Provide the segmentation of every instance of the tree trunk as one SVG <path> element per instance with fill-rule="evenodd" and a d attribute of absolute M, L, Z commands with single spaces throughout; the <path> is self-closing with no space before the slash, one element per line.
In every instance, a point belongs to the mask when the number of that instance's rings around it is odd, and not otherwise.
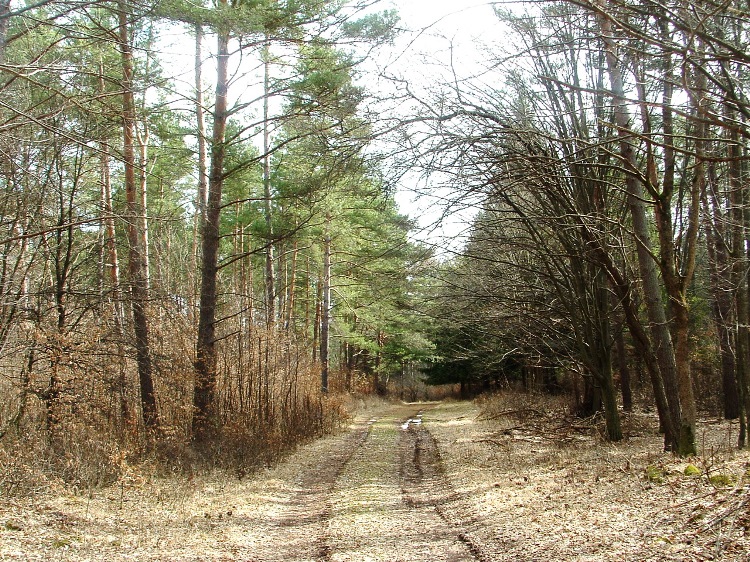
<path fill-rule="evenodd" d="M 631 413 L 633 404 L 632 399 L 631 378 L 625 343 L 624 332 L 624 323 L 621 317 L 617 321 L 614 335 L 617 365 L 620 381 L 620 388 L 623 404 L 623 410 Z M 613 294 L 613 300 L 616 298 Z"/>
<path fill-rule="evenodd" d="M 697 454 L 695 429 L 697 416 L 690 362 L 691 350 L 689 339 L 689 314 L 687 304 L 684 300 L 675 305 L 674 330 L 676 335 L 675 352 L 679 385 L 681 412 L 681 420 L 679 432 L 679 441 L 677 451 L 680 456 L 687 456 Z"/>
<path fill-rule="evenodd" d="M 611 345 L 611 319 L 610 296 L 608 291 L 606 271 L 597 265 L 597 270 L 594 276 L 594 289 L 593 294 L 596 319 L 596 325 L 598 332 L 594 338 L 600 348 L 595 359 L 598 363 L 598 384 L 601 390 L 601 401 L 605 416 L 607 437 L 610 442 L 621 441 L 623 437 L 615 389 L 612 374 Z"/>
<path fill-rule="evenodd" d="M 108 272 L 114 309 L 114 319 L 116 335 L 121 336 L 123 331 L 122 326 L 124 315 L 121 309 L 120 279 L 119 260 L 116 241 L 116 231 L 115 227 L 111 184 L 110 177 L 110 154 L 108 141 L 103 138 L 100 143 L 101 190 L 100 194 L 101 200 L 104 255 L 105 265 L 104 270 Z M 103 76 L 100 75 L 101 85 L 103 89 Z"/>
<path fill-rule="evenodd" d="M 287 295 L 289 271 L 288 266 L 288 253 L 285 241 L 280 241 L 275 248 L 276 259 L 275 264 L 275 301 L 276 317 L 282 328 L 285 328 L 286 308 L 287 303 L 286 300 Z"/>
<path fill-rule="evenodd" d="M 194 411 L 192 427 L 193 439 L 195 443 L 206 443 L 213 433 L 215 422 L 215 392 L 217 373 L 217 364 L 215 326 L 217 299 L 218 255 L 220 239 L 220 216 L 224 161 L 226 153 L 225 138 L 228 115 L 227 101 L 228 83 L 229 37 L 227 31 L 218 34 L 216 97 L 214 112 L 210 170 L 206 212 L 202 230 L 202 254 L 199 320 L 196 350 L 194 398 Z M 226 5 L 228 0 L 221 0 L 220 5 Z"/>
<path fill-rule="evenodd" d="M 737 419 L 739 415 L 739 400 L 737 384 L 735 377 L 734 335 L 730 327 L 733 322 L 732 301 L 731 268 L 727 253 L 725 237 L 727 233 L 724 224 L 725 217 L 722 216 L 717 195 L 717 182 L 713 178 L 710 183 L 711 189 L 706 190 L 711 196 L 706 193 L 702 198 L 706 246 L 708 257 L 709 277 L 711 288 L 711 313 L 718 339 L 721 360 L 723 407 L 725 419 Z M 710 173 L 708 177 L 715 178 L 715 173 Z"/>
<path fill-rule="evenodd" d="M 677 432 L 682 425 L 677 373 L 674 350 L 662 296 L 662 290 L 653 256 L 651 240 L 651 226 L 647 218 L 642 187 L 639 181 L 640 172 L 638 168 L 636 152 L 631 140 L 630 127 L 631 117 L 629 113 L 616 47 L 612 34 L 612 26 L 608 18 L 600 14 L 598 18 L 604 44 L 607 64 L 615 106 L 615 121 L 620 139 L 620 155 L 625 167 L 624 173 L 629 207 L 636 244 L 639 271 L 641 278 L 648 317 L 651 337 L 667 399 L 671 421 L 665 428 L 665 447 L 674 450 L 678 449 L 678 436 Z"/>
<path fill-rule="evenodd" d="M 286 310 L 285 329 L 288 331 L 293 331 L 294 325 L 294 313 L 296 284 L 296 272 L 299 248 L 298 241 L 294 241 L 291 265 L 291 271 L 288 285 L 286 303 Z"/>
<path fill-rule="evenodd" d="M 587 417 L 592 416 L 601 410 L 602 406 L 602 398 L 601 387 L 594 376 L 590 374 L 585 374 L 580 377 L 583 382 L 583 390 L 577 410 L 577 415 L 581 417 Z"/>
<path fill-rule="evenodd" d="M 315 305 L 315 311 L 313 327 L 312 359 L 315 364 L 318 360 L 318 355 L 319 347 L 322 312 L 323 292 L 324 283 L 322 278 L 319 278 L 317 285 Z"/>
<path fill-rule="evenodd" d="M 147 174 L 148 160 L 148 150 L 149 132 L 148 125 L 144 122 L 141 126 L 141 131 L 136 126 L 136 137 L 139 149 L 138 168 L 138 203 L 140 215 L 138 228 L 141 241 L 141 246 L 143 254 L 143 261 L 145 284 L 146 288 L 150 289 L 151 281 L 150 262 L 148 214 L 148 196 L 147 192 L 148 182 Z"/>
<path fill-rule="evenodd" d="M 706 178 L 706 139 L 708 132 L 706 124 L 707 120 L 706 78 L 704 72 L 697 72 L 694 77 L 692 102 L 694 111 L 695 143 L 695 162 L 693 168 L 693 177 L 688 195 L 687 227 L 682 237 L 679 268 L 675 259 L 665 260 L 666 247 L 673 248 L 673 230 L 671 222 L 657 225 L 660 232 L 660 247 L 663 263 L 662 272 L 667 290 L 674 312 L 675 354 L 677 370 L 679 396 L 681 411 L 678 453 L 683 456 L 696 455 L 696 427 L 697 411 L 694 394 L 691 368 L 690 317 L 687 291 L 694 274 L 700 224 L 699 220 L 701 195 L 705 192 Z M 665 130 L 668 134 L 666 143 L 671 145 L 671 111 L 665 102 L 664 112 L 670 111 L 669 130 L 665 124 Z M 704 51 L 698 40 L 699 52 Z M 673 169 L 673 164 L 667 159 L 667 164 Z M 670 146 L 668 154 L 674 150 Z M 664 172 L 666 178 L 669 170 Z"/>
<path fill-rule="evenodd" d="M 124 331 L 124 316 L 121 289 L 118 252 L 116 242 L 116 234 L 113 209 L 112 192 L 110 177 L 110 151 L 106 136 L 100 140 L 100 173 L 101 189 L 100 193 L 102 214 L 103 254 L 103 262 L 102 273 L 104 277 L 109 275 L 114 330 L 114 334 L 117 341 L 119 372 L 117 383 L 119 407 L 121 420 L 123 426 L 128 423 L 129 417 L 126 396 L 127 385 L 123 343 Z M 99 73 L 100 91 L 103 95 L 105 90 L 103 66 L 100 62 Z M 103 277 L 102 283 L 103 288 L 105 282 Z"/>
<path fill-rule="evenodd" d="M 739 139 L 736 131 L 731 131 L 732 142 L 728 145 L 729 159 L 729 171 L 731 210 L 732 268 L 732 282 L 735 288 L 734 295 L 737 331 L 735 356 L 736 380 L 738 389 L 740 428 L 737 445 L 742 449 L 747 443 L 748 416 L 750 416 L 750 375 L 750 315 L 748 309 L 750 305 L 750 292 L 747 279 L 748 257 L 745 247 L 748 227 L 746 188 L 742 179 L 743 174 Z"/>
<path fill-rule="evenodd" d="M 136 353 L 143 420 L 146 430 L 153 431 L 158 429 L 159 423 L 152 374 L 152 367 L 147 316 L 148 290 L 144 261 L 145 255 L 141 246 L 143 240 L 138 231 L 138 222 L 143 210 L 139 208 L 135 171 L 134 135 L 135 131 L 135 101 L 132 88 L 133 60 L 130 43 L 127 8 L 125 2 L 118 3 L 119 15 L 119 36 L 123 77 L 123 158 L 127 211 L 127 234 L 129 246 L 129 264 L 130 288 L 136 345 Z"/>
<path fill-rule="evenodd" d="M 206 134 L 202 77 L 203 51 L 202 47 L 203 31 L 201 24 L 197 24 L 195 28 L 195 59 L 194 63 L 195 89 L 195 111 L 197 131 L 198 159 L 198 176 L 193 229 L 193 245 L 191 255 L 192 263 L 190 280 L 189 315 L 194 315 L 194 273 L 198 270 L 201 230 L 206 219 L 206 213 L 208 189 Z"/>
<path fill-rule="evenodd" d="M 10 0 L 0 0 L 0 64 L 5 63 L 5 53 L 8 28 L 9 28 L 10 12 Z"/>
<path fill-rule="evenodd" d="M 305 282 L 305 293 L 304 314 L 305 318 L 304 327 L 305 341 L 309 341 L 311 325 L 311 282 L 312 284 L 311 275 L 311 260 L 309 254 L 306 259 Z M 312 334 L 314 341 L 315 339 L 315 334 Z M 313 352 L 315 348 L 313 344 Z"/>
<path fill-rule="evenodd" d="M 264 209 L 267 237 L 265 269 L 267 320 L 267 324 L 269 328 L 275 325 L 276 318 L 275 301 L 274 245 L 273 240 L 273 227 L 270 158 L 269 100 L 270 96 L 270 42 L 266 40 L 263 51 L 264 59 L 264 92 L 263 115 L 263 176 L 264 198 Z"/>
<path fill-rule="evenodd" d="M 614 442 L 622 440 L 623 436 L 616 397 L 616 391 L 611 376 L 604 379 L 601 392 L 605 417 L 607 437 L 608 440 Z"/>
<path fill-rule="evenodd" d="M 621 307 L 632 338 L 638 364 L 645 365 L 651 382 L 660 423 L 665 435 L 665 446 L 668 450 L 673 443 L 666 437 L 676 435 L 673 419 L 670 413 L 663 379 L 661 375 L 659 361 L 653 349 L 651 341 L 641 321 L 639 309 L 632 295 L 632 284 L 612 261 L 612 256 L 597 244 L 593 257 L 594 261 L 602 264 L 608 274 L 613 295 Z M 588 241 L 597 241 L 592 235 L 586 234 Z"/>
<path fill-rule="evenodd" d="M 331 301 L 331 239 L 329 230 L 330 226 L 330 214 L 326 215 L 326 231 L 324 241 L 323 290 L 323 295 L 321 317 L 320 342 L 321 378 L 321 389 L 323 393 L 327 393 L 329 389 L 329 375 L 330 323 L 331 317 L 330 313 Z"/>

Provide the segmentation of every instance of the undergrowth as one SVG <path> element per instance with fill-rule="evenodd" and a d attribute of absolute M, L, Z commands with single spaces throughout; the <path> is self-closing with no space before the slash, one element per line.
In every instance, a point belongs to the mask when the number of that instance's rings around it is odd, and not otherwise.
<path fill-rule="evenodd" d="M 272 465 L 300 444 L 325 434 L 333 432 L 350 418 L 351 400 L 343 396 L 335 395 L 308 402 L 306 410 L 267 419 L 239 416 L 221 425 L 210 443 L 197 447 L 191 443 L 184 432 L 172 427 L 163 428 L 159 435 L 147 438 L 137 432 L 121 435 L 74 420 L 62 420 L 52 429 L 26 424 L 21 430 L 6 434 L 0 443 L 0 495 L 8 497 L 21 496 L 26 497 L 62 490 L 77 494 L 109 486 L 140 473 L 144 477 L 169 475 L 191 477 L 196 474 L 219 470 L 241 477 L 261 467 Z"/>

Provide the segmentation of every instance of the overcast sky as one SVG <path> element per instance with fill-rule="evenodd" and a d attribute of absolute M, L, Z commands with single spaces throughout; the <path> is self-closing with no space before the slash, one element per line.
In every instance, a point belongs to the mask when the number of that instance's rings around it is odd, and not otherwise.
<path fill-rule="evenodd" d="M 490 3 L 479 0 L 385 0 L 381 9 L 390 6 L 397 8 L 404 28 L 411 30 L 400 36 L 390 62 L 386 72 L 400 75 L 407 79 L 415 91 L 421 86 L 428 88 L 451 63 L 458 73 L 466 75 L 481 71 L 483 61 L 482 46 L 498 41 L 501 30 Z M 475 209 L 458 209 L 445 204 L 455 202 L 455 193 L 436 187 L 441 178 L 429 179 L 407 174 L 396 194 L 396 199 L 403 212 L 418 220 L 421 230 L 415 233 L 415 238 L 447 249 L 459 250 L 475 213 Z"/>

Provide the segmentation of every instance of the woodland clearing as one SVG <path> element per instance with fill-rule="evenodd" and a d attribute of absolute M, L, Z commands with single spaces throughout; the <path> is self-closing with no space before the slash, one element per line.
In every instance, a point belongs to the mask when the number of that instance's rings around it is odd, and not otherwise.
<path fill-rule="evenodd" d="M 52 481 L 38 487 L 33 495 L 10 494 L 7 480 L 0 501 L 0 560 L 300 561 L 317 560 L 345 561 L 646 560 L 750 560 L 750 451 L 733 449 L 737 428 L 731 421 L 701 420 L 699 457 L 682 460 L 662 451 L 655 415 L 643 412 L 626 415 L 623 423 L 629 438 L 619 445 L 602 442 L 600 420 L 575 420 L 565 415 L 561 399 L 509 394 L 477 402 L 381 404 L 362 409 L 340 433 L 305 444 L 277 465 L 241 478 L 224 473 L 163 476 L 136 465 L 116 484 L 102 489 L 74 490 Z"/>

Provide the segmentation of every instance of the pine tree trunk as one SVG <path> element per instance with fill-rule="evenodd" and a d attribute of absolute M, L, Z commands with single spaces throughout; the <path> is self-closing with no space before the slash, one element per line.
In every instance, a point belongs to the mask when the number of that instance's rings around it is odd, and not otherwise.
<path fill-rule="evenodd" d="M 616 397 L 616 390 L 612 381 L 611 372 L 610 376 L 603 379 L 601 392 L 605 418 L 607 439 L 612 442 L 616 442 L 623 439 L 623 435 Z"/>
<path fill-rule="evenodd" d="M 102 211 L 103 249 L 103 264 L 102 271 L 103 277 L 109 276 L 114 330 L 119 359 L 119 376 L 117 382 L 119 409 L 122 424 L 127 425 L 129 417 L 126 396 L 126 374 L 124 357 L 125 353 L 123 345 L 124 329 L 124 312 L 122 308 L 122 300 L 119 265 L 114 217 L 110 176 L 110 147 L 104 136 L 100 142 L 101 207 Z M 103 66 L 100 62 L 99 72 L 100 86 L 100 92 L 104 94 L 105 88 L 103 70 Z M 105 279 L 101 279 L 104 288 Z"/>
<path fill-rule="evenodd" d="M 750 315 L 748 309 L 750 305 L 750 292 L 747 279 L 748 257 L 745 247 L 748 227 L 746 188 L 742 180 L 742 166 L 739 139 L 736 132 L 731 132 L 732 141 L 729 145 L 729 172 L 731 205 L 732 273 L 732 281 L 735 288 L 734 293 L 737 331 L 736 336 L 735 364 L 739 403 L 740 432 L 738 438 L 738 446 L 742 449 L 747 443 L 748 418 L 750 415 L 750 327 Z"/>
<path fill-rule="evenodd" d="M 327 393 L 329 389 L 329 361 L 330 339 L 330 323 L 331 317 L 330 313 L 331 301 L 331 239 L 329 230 L 330 220 L 330 214 L 326 215 L 326 230 L 324 242 L 323 289 L 321 315 L 320 344 L 321 378 L 321 389 L 323 393 Z"/>
<path fill-rule="evenodd" d="M 263 115 L 263 176 L 264 198 L 264 211 L 267 236 L 267 240 L 265 268 L 267 323 L 269 328 L 273 327 L 276 321 L 275 294 L 274 254 L 273 231 L 272 200 L 270 169 L 270 129 L 269 125 L 270 71 L 270 48 L 269 41 L 265 42 L 264 49 L 264 92 Z"/>
<path fill-rule="evenodd" d="M 674 315 L 673 325 L 679 396 L 681 411 L 678 453 L 682 456 L 695 455 L 697 451 L 696 440 L 697 409 L 694 395 L 691 365 L 690 317 L 687 291 L 695 270 L 700 222 L 701 195 L 706 191 L 706 155 L 707 119 L 706 78 L 704 72 L 696 72 L 693 78 L 693 112 L 695 132 L 695 161 L 693 167 L 693 177 L 687 197 L 687 226 L 682 237 L 679 263 L 667 253 L 666 248 L 674 246 L 672 220 L 657 224 L 660 236 L 660 251 L 663 264 L 662 273 Z M 663 110 L 664 127 L 669 148 L 665 153 L 665 183 L 671 182 L 674 168 L 672 143 L 671 93 Z M 703 50 L 698 39 L 699 52 Z"/>
<path fill-rule="evenodd" d="M 625 344 L 624 327 L 625 321 L 618 313 L 613 327 L 617 369 L 619 374 L 620 382 L 620 388 L 623 404 L 623 409 L 626 413 L 632 411 L 632 400 L 631 377 L 626 348 Z M 611 295 L 611 309 L 615 311 L 620 301 L 614 292 Z"/>
<path fill-rule="evenodd" d="M 312 358 L 313 363 L 318 362 L 318 356 L 320 337 L 320 333 L 322 313 L 323 291 L 324 283 L 322 278 L 319 277 L 317 285 L 315 305 L 315 311 L 313 327 Z"/>
<path fill-rule="evenodd" d="M 731 268 L 726 249 L 726 240 L 727 232 L 716 192 L 717 182 L 713 178 L 710 183 L 711 187 L 703 197 L 704 225 L 711 291 L 711 313 L 717 334 L 721 359 L 723 407 L 725 419 L 737 419 L 739 415 L 739 399 L 737 383 L 735 376 L 736 369 L 734 352 L 735 338 L 730 326 L 733 324 Z M 709 177 L 715 178 L 715 173 L 710 173 Z"/>
<path fill-rule="evenodd" d="M 10 0 L 0 0 L 0 64 L 5 63 L 5 53 L 8 28 L 9 28 L 10 12 Z"/>
<path fill-rule="evenodd" d="M 193 440 L 197 443 L 206 443 L 211 437 L 215 428 L 215 395 L 217 372 L 217 363 L 215 325 L 217 300 L 218 254 L 220 239 L 220 216 L 224 161 L 226 153 L 225 138 L 228 116 L 227 99 L 229 79 L 228 77 L 229 39 L 228 33 L 224 32 L 218 34 L 216 97 L 214 113 L 211 158 L 206 214 L 202 230 L 202 253 L 199 321 L 196 350 L 194 396 L 194 408 L 192 428 Z M 221 5 L 226 5 L 227 0 L 221 0 Z"/>
<path fill-rule="evenodd" d="M 136 137 L 139 149 L 138 168 L 138 205 L 140 214 L 138 228 L 141 239 L 141 246 L 143 254 L 143 261 L 145 284 L 146 288 L 150 290 L 151 283 L 149 237 L 148 210 L 148 196 L 147 192 L 148 184 L 147 172 L 148 162 L 148 153 L 149 131 L 148 126 L 145 122 L 141 124 L 141 131 L 136 126 Z"/>
<path fill-rule="evenodd" d="M 681 414 L 678 385 L 677 368 L 672 340 L 667 320 L 657 268 L 654 262 L 651 240 L 651 226 L 647 218 L 643 191 L 638 178 L 640 174 L 638 167 L 636 153 L 629 134 L 631 117 L 629 113 L 616 47 L 612 34 L 611 22 L 605 16 L 599 15 L 599 23 L 605 47 L 605 53 L 615 105 L 615 120 L 620 138 L 620 155 L 625 166 L 624 174 L 633 231 L 636 241 L 636 250 L 649 323 L 650 333 L 666 395 L 671 420 L 665 427 L 665 447 L 674 450 L 678 449 L 678 432 L 681 425 Z"/>
<path fill-rule="evenodd" d="M 294 242 L 292 256 L 290 278 L 288 284 L 286 303 L 286 310 L 285 329 L 288 331 L 293 331 L 294 325 L 294 313 L 296 284 L 296 272 L 299 248 L 298 247 L 298 242 L 296 239 Z"/>
<path fill-rule="evenodd" d="M 129 246 L 129 264 L 130 288 L 136 346 L 136 353 L 143 420 L 146 430 L 153 431 L 158 430 L 159 424 L 152 374 L 152 367 L 147 314 L 148 290 L 144 260 L 145 256 L 142 246 L 142 239 L 138 231 L 138 222 L 143 210 L 139 208 L 135 171 L 134 137 L 135 133 L 135 102 L 132 88 L 133 60 L 129 37 L 128 14 L 125 2 L 119 1 L 118 5 L 119 13 L 119 36 L 123 74 L 123 158 L 127 211 L 127 234 Z"/>
<path fill-rule="evenodd" d="M 611 352 L 611 321 L 610 296 L 608 290 L 606 273 L 603 268 L 597 267 L 597 271 L 594 277 L 594 284 L 593 297 L 595 301 L 595 309 L 598 332 L 595 336 L 600 349 L 595 360 L 598 361 L 598 383 L 601 389 L 601 399 L 606 421 L 607 440 L 614 442 L 622 440 L 623 436 L 621 426 L 615 387 L 613 382 Z"/>
<path fill-rule="evenodd" d="M 194 70 L 195 82 L 194 86 L 195 92 L 195 111 L 197 131 L 198 159 L 198 176 L 193 227 L 193 243 L 191 255 L 192 263 L 190 281 L 189 313 L 192 319 L 194 308 L 195 277 L 192 273 L 198 271 L 200 240 L 202 227 L 206 219 L 206 214 L 208 187 L 206 132 L 202 78 L 203 51 L 202 47 L 203 35 L 202 25 L 197 24 L 195 28 L 195 53 Z"/>

